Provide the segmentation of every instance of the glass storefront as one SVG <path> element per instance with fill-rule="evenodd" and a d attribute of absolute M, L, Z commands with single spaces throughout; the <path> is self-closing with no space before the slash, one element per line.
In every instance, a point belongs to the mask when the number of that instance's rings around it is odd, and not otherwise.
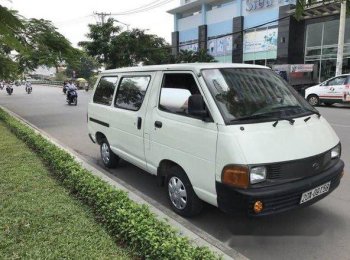
<path fill-rule="evenodd" d="M 337 51 L 338 38 L 339 28 L 339 20 L 326 21 L 326 22 L 311 24 L 307 25 L 306 32 L 305 57 L 305 64 L 314 64 L 317 66 L 318 70 L 319 81 L 321 82 L 331 77 L 335 76 L 336 67 Z M 350 19 L 346 19 L 346 29 L 344 41 L 344 53 L 343 68 L 342 72 L 345 74 L 350 72 L 350 25 Z"/>

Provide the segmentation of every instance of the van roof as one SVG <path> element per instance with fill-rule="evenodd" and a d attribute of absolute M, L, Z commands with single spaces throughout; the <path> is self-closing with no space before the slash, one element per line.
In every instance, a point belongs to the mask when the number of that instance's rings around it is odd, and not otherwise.
<path fill-rule="evenodd" d="M 100 73 L 103 74 L 108 74 L 128 72 L 137 72 L 151 71 L 178 70 L 193 70 L 197 72 L 198 72 L 202 69 L 228 68 L 260 68 L 269 69 L 268 67 L 257 65 L 248 64 L 232 63 L 182 63 L 180 64 L 176 64 L 154 65 L 143 66 L 131 67 L 127 67 L 115 69 L 107 70 L 106 70 Z"/>

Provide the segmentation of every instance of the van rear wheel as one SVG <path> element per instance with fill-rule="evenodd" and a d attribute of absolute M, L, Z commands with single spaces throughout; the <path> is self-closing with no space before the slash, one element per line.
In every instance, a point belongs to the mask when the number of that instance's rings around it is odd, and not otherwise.
<path fill-rule="evenodd" d="M 191 217 L 199 214 L 203 207 L 203 203 L 198 197 L 195 193 L 191 184 L 186 174 L 180 167 L 175 166 L 170 168 L 167 177 L 167 196 L 170 204 L 173 210 L 178 214 L 185 217 Z"/>
<path fill-rule="evenodd" d="M 113 153 L 107 140 L 108 139 L 103 139 L 100 144 L 100 152 L 102 161 L 105 167 L 110 168 L 114 168 L 118 165 L 119 157 Z"/>

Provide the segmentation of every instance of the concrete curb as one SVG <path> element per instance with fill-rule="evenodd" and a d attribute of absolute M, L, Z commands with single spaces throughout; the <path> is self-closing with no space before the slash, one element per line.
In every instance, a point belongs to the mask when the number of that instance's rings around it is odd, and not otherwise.
<path fill-rule="evenodd" d="M 92 173 L 116 188 L 127 192 L 130 199 L 139 204 L 146 204 L 153 213 L 155 213 L 158 218 L 164 220 L 179 231 L 181 235 L 188 237 L 192 243 L 198 246 L 205 246 L 222 257 L 222 259 L 232 259 L 243 260 L 248 259 L 237 251 L 223 244 L 218 240 L 204 231 L 203 231 L 191 224 L 187 221 L 155 201 L 149 202 L 150 198 L 145 199 L 140 192 L 138 192 L 134 189 L 121 181 L 120 182 L 112 179 L 111 174 L 106 171 L 102 171 L 80 158 L 79 154 L 62 144 L 57 140 L 42 130 L 38 128 L 17 114 L 0 105 L 1 110 L 2 109 L 23 123 L 31 128 L 46 139 L 73 156 L 77 162 L 81 163 L 84 168 L 92 172 Z M 192 226 L 189 228 L 185 226 Z M 157 207 L 153 206 L 157 204 Z M 195 232 L 191 231 L 195 229 Z"/>

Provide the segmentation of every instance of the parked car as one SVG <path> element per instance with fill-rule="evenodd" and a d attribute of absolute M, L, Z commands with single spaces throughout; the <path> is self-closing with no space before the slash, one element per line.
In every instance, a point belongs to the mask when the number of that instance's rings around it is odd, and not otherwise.
<path fill-rule="evenodd" d="M 188 217 L 199 214 L 205 201 L 227 212 L 243 212 L 253 216 L 269 215 L 292 209 L 310 205 L 326 196 L 338 186 L 343 173 L 344 163 L 340 158 L 341 148 L 339 139 L 325 118 L 273 71 L 267 67 L 244 64 L 197 64 L 162 65 L 108 70 L 100 74 L 94 88 L 94 92 L 88 106 L 88 127 L 91 140 L 99 145 L 103 164 L 110 168 L 117 166 L 120 158 L 125 160 L 156 176 L 158 183 L 166 187 L 166 195 L 173 210 L 180 215 Z"/>
<path fill-rule="evenodd" d="M 332 78 L 312 87 L 305 89 L 305 97 L 309 103 L 313 106 L 318 105 L 322 103 L 329 106 L 335 103 L 350 103 L 350 74 L 344 74 Z"/>

